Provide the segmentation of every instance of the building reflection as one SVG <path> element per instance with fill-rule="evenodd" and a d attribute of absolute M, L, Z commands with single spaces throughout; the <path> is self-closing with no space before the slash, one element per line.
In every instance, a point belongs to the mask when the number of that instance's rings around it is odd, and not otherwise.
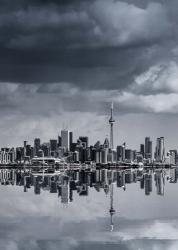
<path fill-rule="evenodd" d="M 104 191 L 110 200 L 109 215 L 110 213 L 110 231 L 113 231 L 114 227 L 113 217 L 116 212 L 114 208 L 114 189 L 122 189 L 125 191 L 127 190 L 127 186 L 133 184 L 138 185 L 141 191 L 147 196 L 151 195 L 153 192 L 160 196 L 164 196 L 166 181 L 173 184 L 177 183 L 178 175 L 178 168 L 172 168 L 170 169 L 145 169 L 141 170 L 137 169 L 117 170 L 103 169 L 97 170 L 73 170 L 67 171 L 62 174 L 57 174 L 53 173 L 44 175 L 40 173 L 34 173 L 29 170 L 29 171 L 11 169 L 0 169 L 0 181 L 1 185 L 22 186 L 24 192 L 28 192 L 31 188 L 35 195 L 39 195 L 43 192 L 47 192 L 50 194 L 55 194 L 60 198 L 61 203 L 66 204 L 73 202 L 74 198 L 74 192 L 80 196 L 88 196 L 90 189 L 94 189 L 98 192 Z"/>
<path fill-rule="evenodd" d="M 126 191 L 127 186 L 134 183 L 138 183 L 141 190 L 144 190 L 145 195 L 150 195 L 153 191 L 153 184 L 155 184 L 155 191 L 157 195 L 164 196 L 166 182 L 173 183 L 177 183 L 178 175 L 178 169 L 176 168 L 166 170 L 164 169 L 140 170 L 136 169 L 122 170 L 112 170 L 108 169 L 94 170 L 74 170 L 65 172 L 65 174 L 47 174 L 43 175 L 39 173 L 35 173 L 28 171 L 9 169 L 0 169 L 0 181 L 1 185 L 9 185 L 24 186 L 24 192 L 28 192 L 29 189 L 33 188 L 36 195 L 40 195 L 42 191 L 48 191 L 49 193 L 56 194 L 61 198 L 61 202 L 66 204 L 73 201 L 73 193 L 76 192 L 80 196 L 88 196 L 90 188 L 94 188 L 98 192 L 104 191 L 106 195 L 110 192 L 112 184 L 115 183 L 116 188 L 122 188 Z"/>

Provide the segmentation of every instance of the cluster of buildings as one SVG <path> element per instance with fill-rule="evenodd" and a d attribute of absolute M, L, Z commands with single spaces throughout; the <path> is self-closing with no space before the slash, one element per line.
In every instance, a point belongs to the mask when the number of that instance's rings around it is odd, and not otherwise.
<path fill-rule="evenodd" d="M 11 148 L 1 148 L 0 155 L 0 164 L 17 164 L 22 163 L 37 164 L 42 161 L 48 164 L 54 164 L 59 163 L 63 161 L 71 163 L 82 163 L 93 162 L 97 164 L 106 164 L 110 163 L 123 164 L 131 164 L 129 163 L 138 164 L 142 163 L 145 164 L 167 164 L 174 165 L 178 163 L 178 157 L 177 150 L 173 149 L 166 153 L 165 148 L 165 142 L 164 137 L 157 138 L 155 150 L 153 150 L 153 144 L 149 137 L 146 137 L 144 143 L 140 145 L 140 149 L 138 150 L 128 149 L 126 143 L 119 145 L 115 148 L 114 145 L 114 125 L 115 121 L 113 117 L 113 103 L 111 106 L 111 112 L 109 121 L 110 127 L 110 139 L 106 138 L 102 144 L 99 140 L 93 145 L 89 145 L 89 140 L 88 136 L 80 136 L 75 142 L 73 139 L 73 132 L 63 129 L 56 139 L 52 139 L 48 142 L 44 143 L 41 142 L 40 138 L 35 138 L 33 146 L 27 143 L 29 142 L 25 141 L 23 147 Z"/>
<path fill-rule="evenodd" d="M 33 147 L 24 140 L 24 146 L 15 148 L 1 148 L 0 155 L 0 164 L 9 164 L 28 163 L 35 164 L 41 161 L 43 161 L 49 164 L 54 164 L 61 161 L 61 160 L 72 163 L 82 163 L 93 162 L 97 164 L 119 163 L 121 164 L 128 163 L 139 164 L 137 163 L 150 164 L 163 163 L 172 165 L 176 165 L 178 161 L 178 155 L 177 150 L 170 150 L 166 155 L 165 148 L 164 137 L 157 138 L 155 150 L 153 154 L 152 142 L 149 137 L 145 137 L 145 143 L 140 145 L 140 150 L 134 150 L 127 147 L 126 143 L 117 146 L 116 149 L 111 149 L 109 141 L 107 137 L 102 144 L 99 140 L 93 145 L 89 145 L 89 138 L 86 136 L 80 136 L 75 143 L 73 140 L 73 133 L 67 130 L 62 130 L 60 136 L 58 136 L 58 139 L 52 139 L 48 142 L 42 144 L 40 138 L 35 138 Z"/>
<path fill-rule="evenodd" d="M 165 146 L 165 141 L 164 137 L 161 137 L 157 138 L 156 143 L 155 151 L 153 151 L 153 143 L 150 139 L 150 137 L 146 137 L 145 139 L 145 143 L 144 144 L 140 144 L 140 149 L 139 151 L 126 148 L 126 143 L 122 143 L 124 144 L 120 146 L 117 146 L 117 160 L 118 162 L 122 162 L 131 163 L 131 162 L 149 164 L 159 164 L 159 163 L 171 165 L 176 165 L 178 162 L 178 153 L 176 149 L 170 150 L 166 153 Z"/>

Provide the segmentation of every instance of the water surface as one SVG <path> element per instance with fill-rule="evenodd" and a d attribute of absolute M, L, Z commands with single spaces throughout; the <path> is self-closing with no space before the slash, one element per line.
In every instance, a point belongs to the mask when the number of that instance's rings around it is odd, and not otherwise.
<path fill-rule="evenodd" d="M 19 172 L 12 170 L 2 170 L 0 174 L 1 179 L 0 194 L 0 249 L 17 250 L 31 250 L 82 249 L 80 250 L 99 249 L 139 250 L 143 249 L 164 250 L 168 249 L 173 250 L 178 250 L 178 185 L 177 181 L 178 175 L 177 169 L 140 171 L 132 169 L 124 171 L 109 170 L 85 171 L 76 172 L 72 171 L 64 176 L 58 175 L 45 175 L 45 176 L 28 173 Z M 112 206 L 116 213 L 111 217 L 110 210 Z"/>

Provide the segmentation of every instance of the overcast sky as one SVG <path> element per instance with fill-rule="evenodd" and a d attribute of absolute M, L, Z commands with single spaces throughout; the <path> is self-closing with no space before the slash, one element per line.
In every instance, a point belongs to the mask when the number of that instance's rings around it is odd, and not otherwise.
<path fill-rule="evenodd" d="M 30 0 L 0 0 L 0 7 L 0 132 L 0 146 L 21 145 L 23 140 L 28 140 L 32 142 L 34 137 L 41 137 L 43 141 L 56 137 L 63 126 L 73 131 L 75 138 L 80 135 L 89 135 L 93 144 L 99 138 L 102 142 L 105 136 L 109 134 L 109 127 L 108 120 L 109 116 L 110 102 L 114 100 L 116 122 L 115 127 L 115 145 L 126 141 L 129 147 L 139 149 L 138 145 L 144 141 L 144 137 L 150 135 L 153 140 L 160 136 L 165 136 L 167 148 L 176 148 L 178 144 L 178 41 L 178 0 L 172 0 L 143 0 L 114 0 Z"/>

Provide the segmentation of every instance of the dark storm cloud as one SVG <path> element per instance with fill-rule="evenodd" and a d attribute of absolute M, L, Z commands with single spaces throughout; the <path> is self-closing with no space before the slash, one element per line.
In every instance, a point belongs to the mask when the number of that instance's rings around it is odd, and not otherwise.
<path fill-rule="evenodd" d="M 166 11 L 162 5 L 158 3 L 151 3 L 147 5 L 145 9 L 137 7 L 135 5 L 117 1 L 97 0 L 93 2 L 85 2 L 78 5 L 74 4 L 66 7 L 55 4 L 43 5 L 34 5 L 16 9 L 1 14 L 0 18 L 2 30 L 1 42 L 4 47 L 17 48 L 38 48 L 42 47 L 46 48 L 57 47 L 70 47 L 95 46 L 125 46 L 134 44 L 153 43 L 160 40 L 162 38 L 171 35 L 170 30 L 171 27 L 167 15 Z M 130 22 L 130 20 L 134 20 L 134 22 Z"/>
<path fill-rule="evenodd" d="M 120 88 L 127 87 L 133 79 L 133 75 L 137 75 L 151 65 L 153 60 L 158 60 L 165 55 L 161 56 L 156 55 L 160 52 L 155 51 L 150 59 L 148 55 L 150 52 L 146 49 L 153 48 L 156 44 L 160 44 L 158 51 L 162 48 L 165 48 L 165 39 L 168 43 L 173 35 L 171 23 L 165 5 L 157 2 L 148 3 L 144 6 L 124 1 L 103 1 L 99 0 L 93 1 L 1 1 L 0 29 L 1 35 L 0 41 L 1 57 L 0 80 L 4 81 L 28 83 L 33 82 L 59 82 L 63 81 L 72 82 L 79 86 L 93 88 Z"/>

